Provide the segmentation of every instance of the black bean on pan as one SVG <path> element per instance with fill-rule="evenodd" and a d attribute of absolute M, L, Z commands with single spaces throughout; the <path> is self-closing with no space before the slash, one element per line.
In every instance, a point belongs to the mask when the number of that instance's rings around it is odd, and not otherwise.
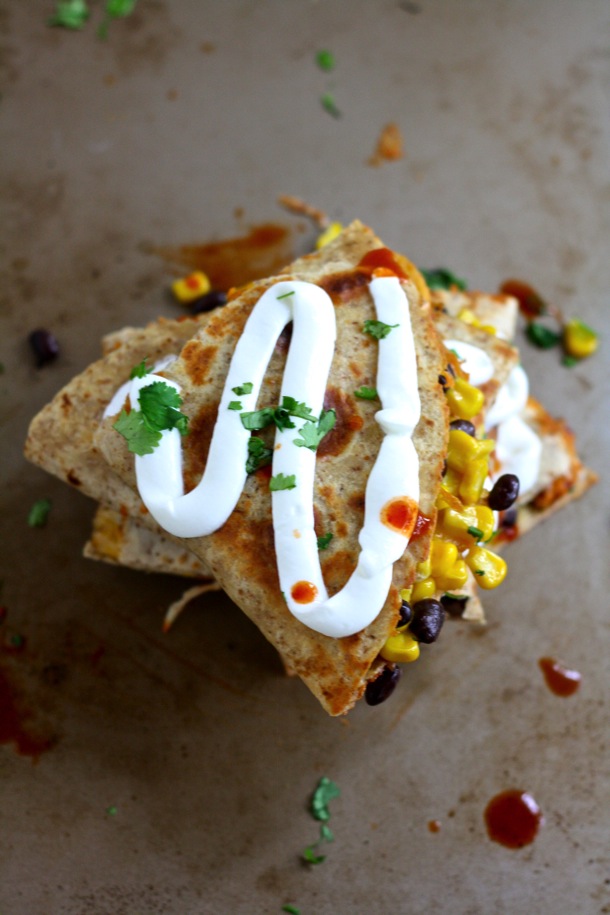
<path fill-rule="evenodd" d="M 55 336 L 49 331 L 45 329 L 39 328 L 30 333 L 28 340 L 35 357 L 37 367 L 39 368 L 57 358 L 59 354 L 59 344 Z"/>
<path fill-rule="evenodd" d="M 462 419 L 456 419 L 450 423 L 450 430 L 462 431 L 471 436 L 475 438 L 476 432 L 475 427 L 472 422 Z"/>
<path fill-rule="evenodd" d="M 428 598 L 417 602 L 412 607 L 413 614 L 409 629 L 414 638 L 421 642 L 428 644 L 433 643 L 437 639 L 445 619 L 445 611 L 442 605 L 438 600 L 432 598 Z"/>
<path fill-rule="evenodd" d="M 510 508 L 516 500 L 519 494 L 519 490 L 520 486 L 518 477 L 513 474 L 504 474 L 497 480 L 488 496 L 488 504 L 490 508 L 496 511 L 504 511 Z"/>
<path fill-rule="evenodd" d="M 225 292 L 218 290 L 213 290 L 195 300 L 191 305 L 190 309 L 193 314 L 196 314 L 212 310 L 217 307 L 225 305 L 227 301 L 227 295 Z"/>
<path fill-rule="evenodd" d="M 378 677 L 374 680 L 368 682 L 365 691 L 364 697 L 367 704 L 373 706 L 380 704 L 390 697 L 396 687 L 401 675 L 401 671 L 399 667 L 392 667 L 386 666 Z"/>
<path fill-rule="evenodd" d="M 400 626 L 408 625 L 412 617 L 412 610 L 411 606 L 407 600 L 403 600 L 401 605 L 400 612 L 400 618 L 398 624 Z"/>
<path fill-rule="evenodd" d="M 446 594 L 441 597 L 441 603 L 444 609 L 450 616 L 461 617 L 464 611 L 469 598 L 468 596 L 461 596 L 449 594 Z"/>

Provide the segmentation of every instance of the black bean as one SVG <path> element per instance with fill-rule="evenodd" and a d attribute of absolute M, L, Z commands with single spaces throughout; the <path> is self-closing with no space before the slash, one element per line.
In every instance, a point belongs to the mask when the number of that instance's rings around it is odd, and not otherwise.
<path fill-rule="evenodd" d="M 462 431 L 471 436 L 475 438 L 476 432 L 475 427 L 472 422 L 462 419 L 456 419 L 450 423 L 450 429 L 453 430 Z"/>
<path fill-rule="evenodd" d="M 468 596 L 461 596 L 446 594 L 441 597 L 441 603 L 445 611 L 452 616 L 461 617 L 464 611 L 469 598 Z"/>
<path fill-rule="evenodd" d="M 51 332 L 44 329 L 38 329 L 31 332 L 29 336 L 29 343 L 36 359 L 36 364 L 39 368 L 57 358 L 59 354 L 59 344 L 56 338 Z"/>
<path fill-rule="evenodd" d="M 400 610 L 400 617 L 398 625 L 399 626 L 407 625 L 410 621 L 412 617 L 412 610 L 411 606 L 408 601 L 403 600 Z"/>
<path fill-rule="evenodd" d="M 518 517 L 518 510 L 514 508 L 510 509 L 503 514 L 500 521 L 500 526 L 503 528 L 510 528 L 514 527 L 517 523 Z"/>
<path fill-rule="evenodd" d="M 488 503 L 489 507 L 496 511 L 504 511 L 510 508 L 516 500 L 519 494 L 519 480 L 517 476 L 513 474 L 504 474 L 497 480 L 489 494 Z"/>
<path fill-rule="evenodd" d="M 193 314 L 197 314 L 211 310 L 217 307 L 225 305 L 227 301 L 227 295 L 225 292 L 218 290 L 213 290 L 195 300 L 191 305 L 190 309 Z"/>
<path fill-rule="evenodd" d="M 437 599 L 428 598 L 417 602 L 412 608 L 413 612 L 413 617 L 411 621 L 409 630 L 415 639 L 428 645 L 437 639 L 445 619 L 445 612 L 441 603 Z"/>
<path fill-rule="evenodd" d="M 440 374 L 438 377 L 438 383 L 444 386 L 447 384 L 447 379 L 444 375 Z"/>
<path fill-rule="evenodd" d="M 378 677 L 374 680 L 368 682 L 365 691 L 364 697 L 367 704 L 373 706 L 380 704 L 390 697 L 394 690 L 401 676 L 401 671 L 399 667 L 390 667 L 386 666 Z"/>

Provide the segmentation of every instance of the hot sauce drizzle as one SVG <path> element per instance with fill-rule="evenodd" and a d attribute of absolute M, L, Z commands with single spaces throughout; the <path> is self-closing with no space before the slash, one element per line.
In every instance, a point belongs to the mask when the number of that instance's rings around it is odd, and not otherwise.
<path fill-rule="evenodd" d="M 369 251 L 357 265 L 361 268 L 369 268 L 373 274 L 378 270 L 388 271 L 390 275 L 394 275 L 402 279 L 408 279 L 407 275 L 397 262 L 391 250 L 382 247 Z"/>
<path fill-rule="evenodd" d="M 484 817 L 489 838 L 510 849 L 518 849 L 532 843 L 536 837 L 543 822 L 543 815 L 536 802 L 530 794 L 516 790 L 507 790 L 493 797 L 489 802 L 484 813 Z"/>
<path fill-rule="evenodd" d="M 291 595 L 294 601 L 300 604 L 306 604 L 311 603 L 317 598 L 318 591 L 315 585 L 308 581 L 299 581 L 291 588 Z"/>
<path fill-rule="evenodd" d="M 417 520 L 418 512 L 417 504 L 407 496 L 393 499 L 388 502 L 383 506 L 380 516 L 382 523 L 388 527 L 408 537 L 413 530 Z"/>
<path fill-rule="evenodd" d="M 579 672 L 568 668 L 556 659 L 549 657 L 544 657 L 539 659 L 538 664 L 543 674 L 547 686 L 556 696 L 566 697 L 575 693 L 580 686 L 581 680 L 581 676 Z"/>

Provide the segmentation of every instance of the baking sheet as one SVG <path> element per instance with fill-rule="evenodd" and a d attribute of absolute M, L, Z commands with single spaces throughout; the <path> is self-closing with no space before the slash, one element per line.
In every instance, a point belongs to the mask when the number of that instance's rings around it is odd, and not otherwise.
<path fill-rule="evenodd" d="M 130 17 L 112 22 L 106 42 L 96 38 L 101 4 L 82 33 L 47 27 L 53 3 L 1 4 L 4 87 L 0 104 L 3 186 L 3 290 L 0 318 L 2 417 L 2 682 L 0 722 L 15 709 L 22 739 L 0 746 L 0 911 L 5 915 L 154 915 L 275 913 L 288 903 L 307 913 L 381 912 L 610 912 L 608 706 L 608 423 L 607 394 L 610 10 L 605 2 L 331 2 L 141 2 Z M 275 202 L 280 193 L 297 194 L 344 222 L 357 215 L 421 266 L 450 266 L 477 288 L 494 289 L 508 276 L 521 276 L 566 311 L 605 331 L 600 352 L 589 362 L 567 371 L 554 354 L 522 348 L 534 393 L 573 426 L 586 461 L 603 476 L 597 488 L 509 551 L 510 580 L 486 600 L 489 624 L 484 630 L 448 620 L 440 641 L 406 671 L 393 698 L 378 708 L 359 707 L 345 720 L 329 720 L 299 681 L 285 678 L 275 653 L 229 600 L 220 596 L 199 599 L 164 637 L 160 629 L 164 610 L 182 591 L 182 582 L 99 565 L 80 558 L 94 505 L 24 462 L 20 454 L 30 418 L 69 378 L 97 356 L 102 333 L 179 311 L 167 296 L 168 272 L 150 247 L 227 238 L 269 221 L 288 225 L 295 253 L 312 243 L 312 226 L 284 213 Z M 516 852 L 489 841 L 482 816 L 490 797 L 507 788 L 529 790 L 546 817 L 536 842 Z M 320 776 L 336 781 L 342 795 L 331 803 L 334 843 L 324 846 L 325 862 L 305 867 L 299 858 L 319 833 L 306 804 Z M 581 689 L 563 700 L 546 690 L 537 663 L 544 654 L 560 657 L 582 674 Z M 39 325 L 54 330 L 62 345 L 59 360 L 37 371 L 25 339 Z M 380 130 L 389 120 L 399 124 L 407 154 L 399 161 L 368 166 Z M 42 496 L 53 500 L 46 528 L 28 528 L 28 508 Z M 316 66 L 315 53 L 324 47 L 334 52 L 337 67 L 329 74 Z M 329 92 L 342 116 L 333 118 L 320 103 Z"/>

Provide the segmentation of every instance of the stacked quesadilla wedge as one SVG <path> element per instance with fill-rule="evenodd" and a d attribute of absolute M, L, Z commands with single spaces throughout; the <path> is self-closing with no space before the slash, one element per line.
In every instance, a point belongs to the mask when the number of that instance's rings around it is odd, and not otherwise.
<path fill-rule="evenodd" d="M 457 316 L 447 304 L 432 303 L 422 276 L 406 259 L 387 250 L 369 229 L 356 222 L 322 250 L 294 262 L 278 276 L 251 283 L 222 308 L 196 319 L 158 322 L 142 330 L 127 329 L 106 339 L 104 357 L 71 382 L 32 422 L 25 455 L 101 503 L 87 555 L 136 567 L 216 580 L 277 648 L 289 670 L 299 675 L 331 715 L 345 714 L 364 693 L 375 695 L 375 684 L 396 682 L 396 662 L 412 660 L 418 653 L 415 623 L 409 623 L 409 599 L 415 609 L 450 592 L 476 606 L 476 584 L 490 588 L 502 581 L 507 567 L 484 543 L 492 535 L 494 522 L 482 476 L 494 446 L 484 437 L 485 416 L 513 371 L 519 356 L 509 343 Z M 479 388 L 469 382 L 464 352 L 480 351 L 487 370 Z M 145 402 L 165 417 L 152 436 Z"/>

